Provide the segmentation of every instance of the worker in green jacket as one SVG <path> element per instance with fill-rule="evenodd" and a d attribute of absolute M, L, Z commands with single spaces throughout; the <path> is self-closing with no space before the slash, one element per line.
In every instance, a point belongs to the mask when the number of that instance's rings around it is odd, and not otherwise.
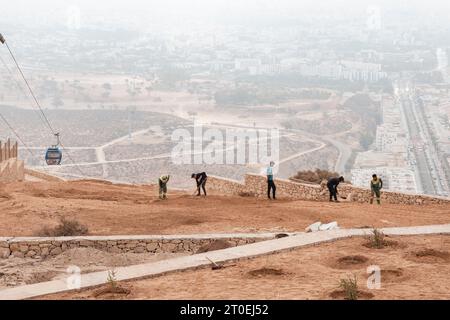
<path fill-rule="evenodd" d="M 159 199 L 163 200 L 167 199 L 167 195 L 166 197 L 167 191 L 167 184 L 170 178 L 170 175 L 162 175 L 159 179 L 158 183 L 159 185 Z"/>
<path fill-rule="evenodd" d="M 370 183 L 371 193 L 370 204 L 374 204 L 373 203 L 374 196 L 376 196 L 377 203 L 380 204 L 381 204 L 381 190 L 383 186 L 383 181 L 375 174 L 373 174 L 372 179 Z"/>

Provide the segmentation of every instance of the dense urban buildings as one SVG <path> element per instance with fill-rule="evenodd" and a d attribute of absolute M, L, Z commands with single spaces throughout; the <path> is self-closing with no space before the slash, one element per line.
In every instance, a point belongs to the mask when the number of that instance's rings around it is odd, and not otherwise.
<path fill-rule="evenodd" d="M 211 19 L 198 18 L 200 7 L 186 5 L 185 11 L 176 13 L 169 6 L 155 13 L 145 7 L 131 19 L 125 14 L 108 14 L 108 19 L 99 19 L 99 15 L 77 6 L 68 8 L 58 5 L 48 17 L 29 27 L 16 28 L 12 13 L 0 22 L 0 29 L 12 44 L 30 82 L 50 116 L 57 120 L 71 155 L 90 176 L 141 182 L 154 179 L 137 159 L 150 162 L 154 167 L 169 166 L 175 172 L 186 169 L 171 166 L 169 154 L 173 146 L 168 138 L 174 129 L 192 126 L 195 121 L 211 127 L 278 128 L 284 137 L 280 146 L 280 177 L 288 179 L 299 171 L 318 168 L 339 172 L 357 185 L 367 186 L 372 174 L 377 173 L 384 178 L 386 188 L 392 190 L 443 195 L 449 195 L 450 125 L 448 37 L 443 18 L 418 21 L 416 28 L 411 28 L 409 20 L 384 8 L 357 6 L 350 9 L 355 19 L 341 19 L 338 13 L 324 17 L 329 8 L 308 8 L 316 13 L 307 15 L 294 6 L 291 12 L 278 12 L 279 7 L 255 6 L 258 18 L 248 19 L 247 11 L 230 13 L 234 20 L 226 15 L 228 6 L 209 13 Z M 30 122 L 10 107 L 33 109 L 33 103 L 8 56 L 2 53 L 0 103 L 20 134 Z M 24 153 L 28 165 L 42 166 L 42 150 L 53 142 L 53 137 L 34 120 L 36 131 L 26 136 L 29 147 L 36 148 L 36 155 Z M 260 168 L 249 164 L 235 169 L 218 166 L 209 169 L 230 178 L 242 179 L 244 172 L 259 172 Z M 75 176 L 82 174 L 67 157 L 61 167 L 44 169 Z M 100 122 L 96 131 L 87 116 L 114 119 L 111 131 Z M 10 135 L 6 127 L 0 127 L 0 135 Z M 148 112 L 165 114 L 160 117 L 146 116 Z M 166 129 L 158 121 L 144 119 L 165 119 Z"/>

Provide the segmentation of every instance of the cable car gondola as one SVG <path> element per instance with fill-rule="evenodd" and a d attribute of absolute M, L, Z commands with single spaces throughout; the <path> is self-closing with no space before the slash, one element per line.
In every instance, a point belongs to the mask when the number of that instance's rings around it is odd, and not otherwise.
<path fill-rule="evenodd" d="M 55 134 L 55 135 L 57 139 L 57 144 L 52 146 L 47 149 L 45 156 L 45 158 L 47 165 L 59 165 L 61 164 L 62 156 L 62 152 L 59 147 L 60 143 L 59 138 L 59 133 Z"/>

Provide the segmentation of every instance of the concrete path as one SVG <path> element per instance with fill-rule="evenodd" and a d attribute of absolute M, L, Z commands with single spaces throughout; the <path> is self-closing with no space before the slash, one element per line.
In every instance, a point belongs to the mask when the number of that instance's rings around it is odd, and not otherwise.
<path fill-rule="evenodd" d="M 216 262 L 227 262 L 232 261 L 291 250 L 301 247 L 351 237 L 369 235 L 373 229 L 339 229 L 330 231 L 311 233 L 304 233 L 279 239 L 265 241 L 247 245 L 211 252 L 156 262 L 119 268 L 115 269 L 116 273 L 116 278 L 118 281 L 142 278 L 160 275 L 170 272 L 187 270 L 211 265 L 211 263 L 208 258 Z M 25 299 L 49 294 L 62 292 L 71 290 L 67 280 L 56 280 L 36 284 L 28 285 L 7 289 L 0 291 L 0 300 L 10 300 Z M 450 224 L 444 225 L 392 228 L 386 228 L 380 230 L 387 235 L 418 235 L 441 234 L 450 234 Z M 81 275 L 81 284 L 80 288 L 86 288 L 101 285 L 107 283 L 108 271 Z M 67 279 L 73 279 L 73 275 L 69 275 Z"/>

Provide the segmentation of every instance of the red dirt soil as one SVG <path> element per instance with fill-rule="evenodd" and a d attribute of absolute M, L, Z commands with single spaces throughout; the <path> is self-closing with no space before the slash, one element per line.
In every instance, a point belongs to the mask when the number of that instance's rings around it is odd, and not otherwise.
<path fill-rule="evenodd" d="M 223 233 L 232 232 L 285 232 L 302 231 L 309 225 L 317 221 L 328 222 L 337 221 L 341 227 L 375 227 L 412 226 L 450 223 L 450 205 L 405 206 L 384 204 L 380 206 L 355 203 L 336 203 L 281 200 L 273 201 L 244 197 L 233 197 L 214 194 L 207 197 L 194 197 L 180 191 L 169 193 L 169 200 L 163 201 L 158 200 L 156 186 L 122 185 L 99 181 L 86 180 L 66 182 L 30 182 L 6 184 L 0 185 L 0 236 L 35 236 L 43 226 L 56 226 L 62 216 L 75 219 L 89 228 L 89 235 L 163 234 Z"/>
<path fill-rule="evenodd" d="M 366 240 L 361 238 L 347 239 L 299 249 L 293 251 L 239 261 L 219 270 L 209 268 L 173 273 L 158 277 L 119 283 L 121 287 L 129 290 L 129 294 L 104 297 L 96 296 L 97 288 L 44 296 L 35 299 L 190 299 L 198 300 L 205 299 L 253 299 L 262 300 L 285 299 L 343 299 L 344 297 L 339 291 L 339 280 L 357 277 L 358 289 L 362 294 L 360 299 L 450 299 L 450 260 L 446 257 L 450 250 L 450 235 L 445 235 L 394 237 L 402 246 L 379 249 L 371 249 L 364 246 Z M 381 289 L 371 290 L 367 288 L 368 273 L 367 266 L 376 265 L 381 268 Z M 350 256 L 357 257 L 362 263 L 349 265 L 341 262 Z M 432 261 L 427 257 L 421 257 L 425 251 L 428 255 L 437 254 L 438 260 Z"/>

